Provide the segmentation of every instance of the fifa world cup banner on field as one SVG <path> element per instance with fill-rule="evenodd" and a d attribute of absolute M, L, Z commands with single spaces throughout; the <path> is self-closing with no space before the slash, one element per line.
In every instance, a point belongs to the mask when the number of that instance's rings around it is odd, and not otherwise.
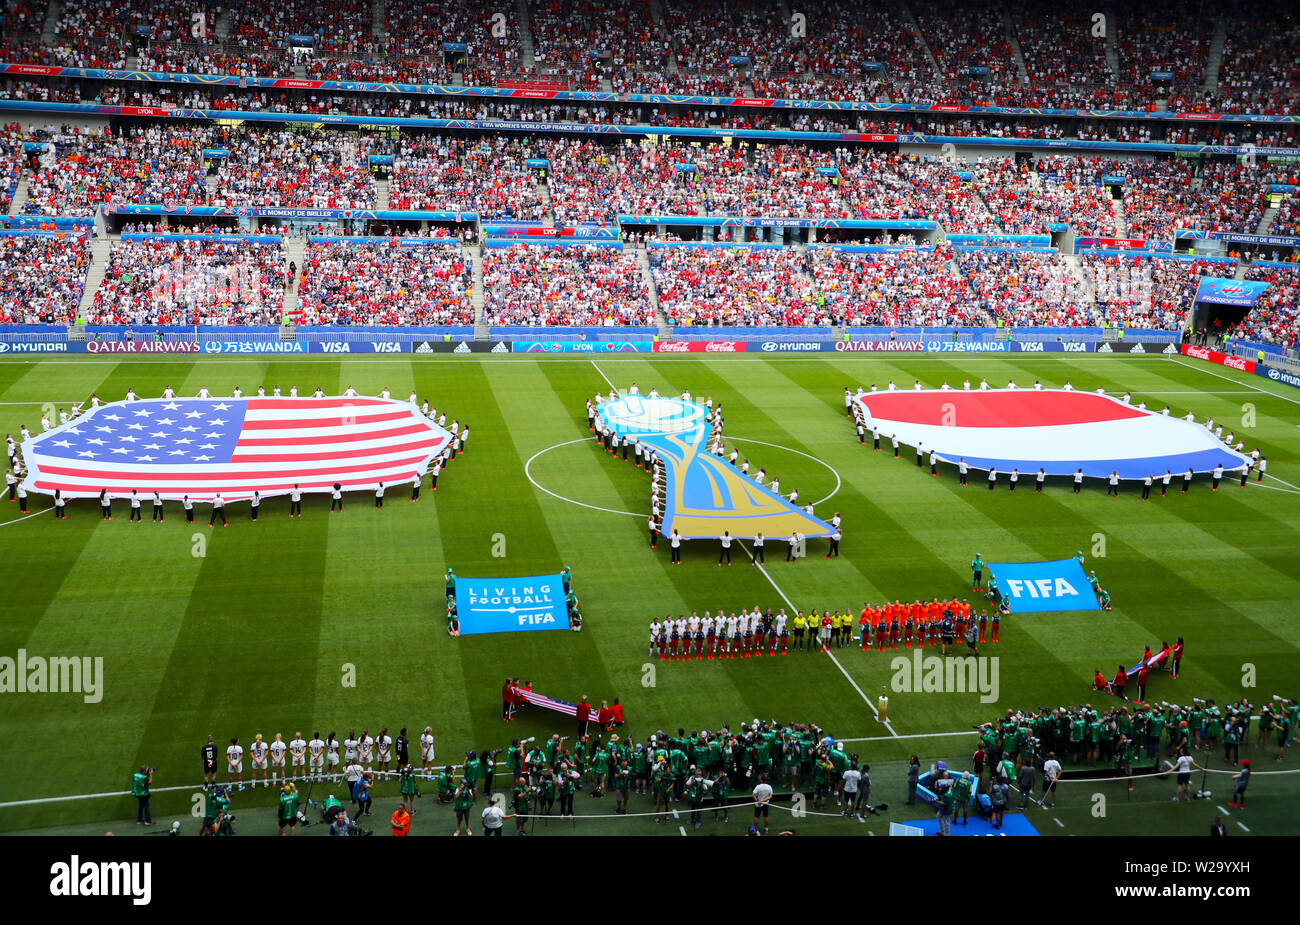
<path fill-rule="evenodd" d="M 565 630 L 569 628 L 561 574 L 509 578 L 456 578 L 456 603 L 461 635 L 547 630 Z"/>
<path fill-rule="evenodd" d="M 997 578 L 997 586 L 1013 613 L 1100 610 L 1099 605 L 1078 560 L 1072 558 L 1045 562 L 987 563 L 988 570 Z"/>
<path fill-rule="evenodd" d="M 709 340 L 693 341 L 675 340 L 653 342 L 653 351 L 657 353 L 742 353 L 747 351 L 747 341 L 726 340 L 719 341 Z"/>

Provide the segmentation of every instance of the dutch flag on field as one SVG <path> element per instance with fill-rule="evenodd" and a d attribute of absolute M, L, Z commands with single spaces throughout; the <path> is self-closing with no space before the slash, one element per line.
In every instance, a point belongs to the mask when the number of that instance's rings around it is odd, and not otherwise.
<path fill-rule="evenodd" d="M 1208 472 L 1221 464 L 1226 472 L 1248 465 L 1250 459 L 1228 447 L 1200 424 L 1137 408 L 1109 396 L 1087 392 L 1015 389 L 978 391 L 923 390 L 867 393 L 858 397 L 870 425 L 878 426 L 883 437 L 896 435 L 901 443 L 935 452 L 944 461 L 955 464 L 963 457 L 970 468 L 986 471 L 994 467 L 1002 475 L 1018 467 L 1022 478 L 1032 477 L 1041 467 L 1048 475 L 1069 476 L 1081 468 L 1088 478 L 1106 478 L 1115 470 L 1121 479 L 1143 479 L 1149 474 L 1160 477 L 1169 469 L 1175 476 L 1187 471 Z"/>
<path fill-rule="evenodd" d="M 296 482 L 303 492 L 328 492 L 336 481 L 347 491 L 408 482 L 448 445 L 451 435 L 406 402 L 379 398 L 256 398 L 164 399 L 113 402 L 24 442 L 22 451 L 29 473 L 25 481 L 28 490 L 50 495 L 60 489 L 65 497 L 95 497 L 104 489 L 119 497 L 134 490 L 147 499 L 156 489 L 164 499 L 210 500 L 219 492 L 227 502 L 250 498 L 255 489 L 265 496 L 286 494 Z"/>

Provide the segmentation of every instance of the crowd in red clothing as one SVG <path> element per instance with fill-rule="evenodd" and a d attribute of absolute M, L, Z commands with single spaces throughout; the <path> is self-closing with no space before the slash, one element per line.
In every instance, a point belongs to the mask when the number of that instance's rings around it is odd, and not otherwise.
<path fill-rule="evenodd" d="M 654 313 L 649 290 L 634 253 L 617 248 L 588 245 L 565 246 L 516 244 L 507 248 L 487 250 L 483 260 L 484 322 L 496 325 L 653 325 Z"/>
<path fill-rule="evenodd" d="M 321 324 L 466 325 L 475 323 L 472 296 L 472 266 L 454 239 L 401 247 L 398 239 L 385 243 L 351 242 L 347 244 L 310 241 L 299 276 L 299 324 Z"/>

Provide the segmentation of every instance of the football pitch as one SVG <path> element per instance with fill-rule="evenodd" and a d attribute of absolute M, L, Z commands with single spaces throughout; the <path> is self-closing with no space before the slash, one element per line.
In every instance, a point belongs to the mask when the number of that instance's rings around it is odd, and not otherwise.
<path fill-rule="evenodd" d="M 1182 703 L 1300 696 L 1300 392 L 1230 369 L 1167 357 L 710 357 L 705 360 L 612 355 L 580 360 L 494 356 L 387 359 L 177 358 L 7 358 L 0 362 L 0 431 L 38 430 L 43 405 L 65 408 L 95 393 L 104 401 L 159 396 L 168 384 L 181 396 L 271 387 L 417 395 L 474 430 L 468 449 L 414 505 L 401 487 L 376 511 L 365 491 L 348 496 L 345 513 L 330 515 L 326 496 L 306 496 L 303 518 L 289 519 L 287 498 L 268 499 L 254 524 L 244 503 L 228 505 L 229 527 L 207 527 L 208 505 L 197 505 L 194 526 L 169 502 L 166 524 L 129 523 L 122 500 L 105 523 L 93 499 L 70 502 L 67 521 L 55 521 L 47 497 L 32 495 L 30 516 L 0 504 L 0 542 L 5 582 L 0 598 L 0 656 L 103 658 L 103 697 L 89 704 L 81 693 L 0 694 L 6 748 L 0 756 L 0 832 L 136 834 L 130 773 L 144 763 L 155 766 L 153 817 L 192 826 L 203 742 L 316 733 L 434 728 L 439 765 L 462 763 L 466 750 L 504 749 L 512 739 L 573 732 L 569 718 L 527 707 L 511 725 L 500 722 L 500 685 L 512 676 L 557 699 L 621 700 L 635 742 L 658 729 L 714 729 L 755 719 L 816 723 L 872 766 L 872 801 L 891 808 L 861 825 L 831 815 L 773 819 L 803 832 L 886 835 L 888 824 L 929 815 L 902 805 L 907 756 L 966 766 L 977 741 L 971 727 L 1017 709 L 1112 701 L 1088 690 L 1093 670 L 1133 664 L 1146 646 L 1185 636 L 1188 653 L 1179 679 L 1156 674 L 1147 698 Z M 1133 393 L 1133 402 L 1218 420 L 1268 457 L 1268 477 L 1243 489 L 1230 477 L 1216 494 L 1202 475 L 1190 491 L 1141 503 L 1137 484 L 1110 498 L 1099 483 L 1074 496 L 1066 480 L 1051 480 L 1045 492 L 988 490 L 979 472 L 962 488 L 951 467 L 917 469 L 910 447 L 897 459 L 859 444 L 843 407 L 844 386 L 959 384 L 966 378 Z M 995 703 L 976 693 L 897 692 L 888 654 L 849 648 L 771 658 L 676 662 L 647 657 L 648 623 L 667 614 L 760 608 L 861 610 L 864 602 L 970 597 L 970 558 L 1010 562 L 1069 558 L 1081 549 L 1114 601 L 1111 612 L 1012 615 L 981 654 L 1000 658 Z M 784 562 L 785 543 L 771 543 L 763 570 L 742 553 L 720 568 L 716 543 L 686 542 L 681 567 L 670 567 L 667 544 L 648 548 L 649 476 L 599 450 L 586 426 L 585 399 L 630 385 L 712 398 L 726 407 L 725 443 L 845 525 L 840 558 L 824 560 L 825 541 L 809 541 L 806 560 Z M 1056 811 L 1027 811 L 1040 834 L 1202 834 L 1231 794 L 1228 776 L 1210 773 L 1211 800 L 1172 805 L 1173 779 L 1063 784 Z M 489 577 L 552 573 L 571 565 L 585 630 L 448 637 L 441 575 Z M 1280 773 L 1300 760 L 1254 744 L 1250 809 L 1231 811 L 1233 834 L 1294 834 L 1300 776 Z M 535 834 L 673 834 L 687 830 L 643 816 L 611 817 L 613 801 L 577 796 L 577 823 L 539 822 Z M 241 835 L 274 832 L 273 789 L 236 792 Z M 455 822 L 425 782 L 413 834 L 450 834 Z M 377 784 L 374 822 L 381 833 L 398 799 L 396 782 Z M 748 810 L 735 809 L 727 825 L 708 819 L 698 834 L 743 834 Z M 877 721 L 875 702 L 887 691 L 889 725 Z M 1222 754 L 1196 753 L 1196 761 L 1222 771 Z M 633 795 L 629 813 L 650 813 L 650 799 Z"/>

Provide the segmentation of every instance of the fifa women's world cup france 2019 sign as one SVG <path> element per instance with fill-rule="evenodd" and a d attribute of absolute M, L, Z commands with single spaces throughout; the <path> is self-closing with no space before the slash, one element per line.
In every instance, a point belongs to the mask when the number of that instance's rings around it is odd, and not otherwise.
<path fill-rule="evenodd" d="M 785 539 L 796 533 L 807 538 L 831 536 L 834 528 L 741 473 L 734 465 L 708 451 L 706 442 L 711 430 L 706 406 L 682 399 L 631 394 L 599 403 L 597 413 L 601 421 L 620 438 L 636 441 L 658 454 L 664 468 L 664 509 L 660 532 L 667 537 L 675 528 L 683 538 L 717 538 L 725 532 L 738 539 L 751 539 L 760 531 L 767 539 Z"/>

